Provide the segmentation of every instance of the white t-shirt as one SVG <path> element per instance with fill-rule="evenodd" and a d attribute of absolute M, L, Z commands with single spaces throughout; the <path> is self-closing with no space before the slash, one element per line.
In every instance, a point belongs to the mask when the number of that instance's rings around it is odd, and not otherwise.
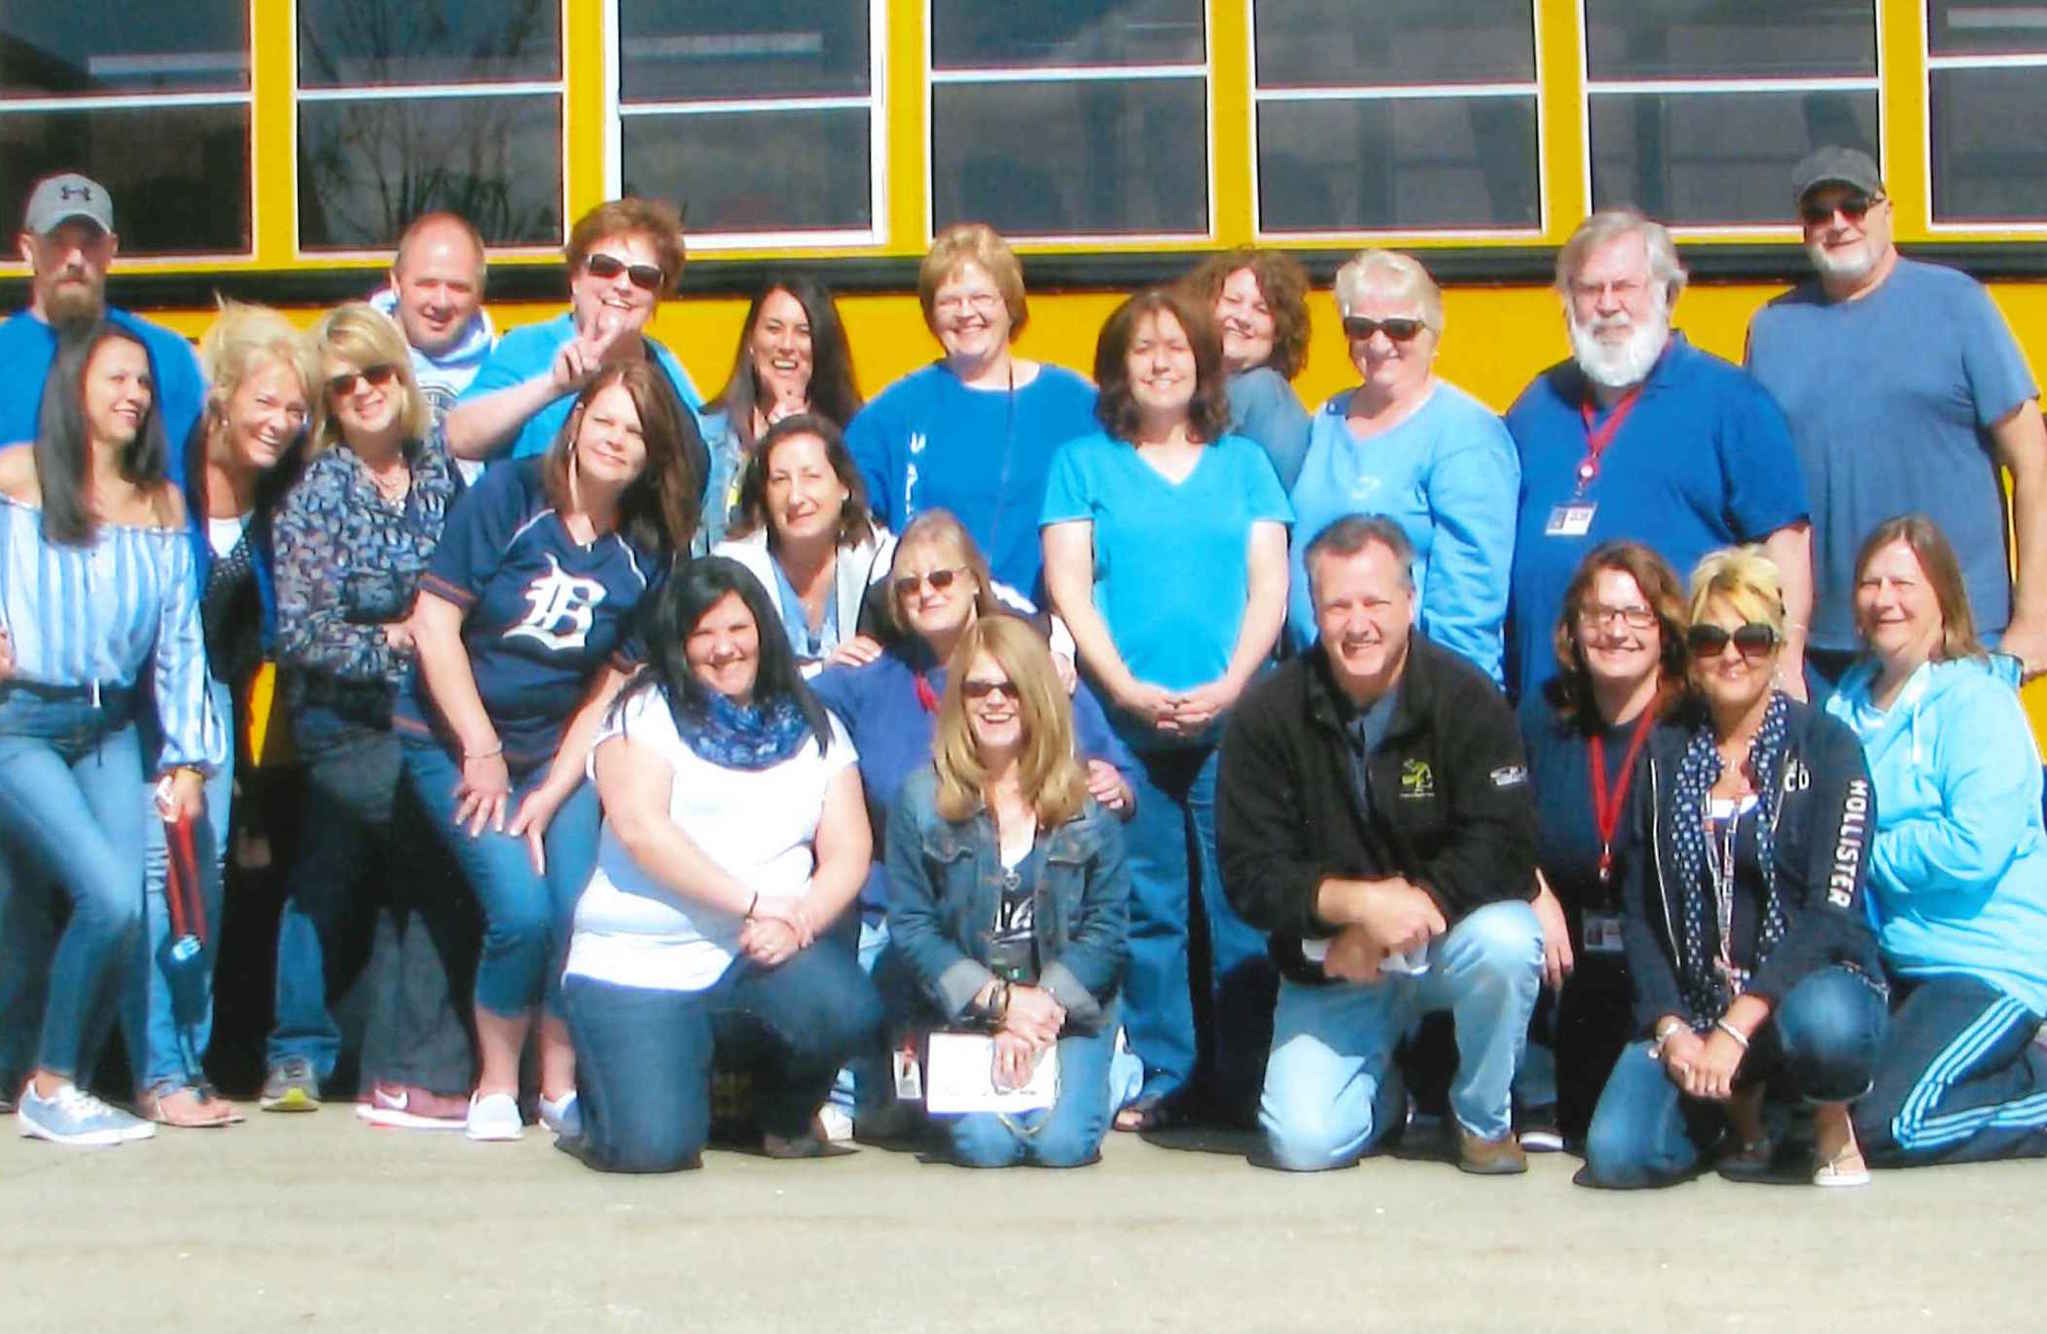
<path fill-rule="evenodd" d="M 250 513 L 245 513 L 224 518 L 208 516 L 207 524 L 209 544 L 216 558 L 224 560 L 233 553 L 252 517 Z"/>
<path fill-rule="evenodd" d="M 813 846 L 827 789 L 836 775 L 856 762 L 855 748 L 835 717 L 829 750 L 821 756 L 813 738 L 784 762 L 755 771 L 728 769 L 700 757 L 682 741 L 665 698 L 657 688 L 638 691 L 598 734 L 597 743 L 620 734 L 666 759 L 674 772 L 668 806 L 670 818 L 714 863 L 768 900 L 801 898 L 814 868 Z M 697 991 L 714 984 L 736 958 L 742 918 L 681 897 L 644 872 L 616 836 L 608 819 L 601 832 L 596 871 L 577 908 L 564 974 L 647 989 Z"/>

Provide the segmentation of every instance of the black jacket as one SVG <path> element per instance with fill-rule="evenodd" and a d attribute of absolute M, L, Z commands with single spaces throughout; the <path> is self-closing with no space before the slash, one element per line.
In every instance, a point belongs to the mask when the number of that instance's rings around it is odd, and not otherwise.
<path fill-rule="evenodd" d="M 1870 843 L 1877 824 L 1876 797 L 1859 740 L 1843 723 L 1808 705 L 1789 701 L 1787 754 L 1776 793 L 1771 794 L 1777 881 L 1788 919 L 1784 936 L 1768 956 L 1758 961 L 1746 991 L 1778 1002 L 1810 972 L 1846 962 L 1877 981 L 1884 976 L 1863 900 Z M 1676 774 L 1692 733 L 1708 724 L 1699 718 L 1691 728 L 1662 728 L 1652 737 L 1630 799 L 1636 849 L 1623 874 L 1623 939 L 1636 996 L 1635 1017 L 1645 1033 L 1666 1013 L 1706 1022 L 1718 1016 L 1690 1014 L 1678 982 L 1681 901 L 1672 828 Z"/>
<path fill-rule="evenodd" d="M 1273 957 L 1290 978 L 1325 981 L 1319 966 L 1302 958 L 1300 940 L 1327 938 L 1336 930 L 1314 913 L 1319 886 L 1327 878 L 1405 877 L 1432 895 L 1451 924 L 1486 903 L 1533 898 L 1534 822 L 1523 755 L 1513 714 L 1490 680 L 1462 659 L 1414 634 L 1387 734 L 1367 760 L 1370 809 L 1361 810 L 1355 798 L 1338 690 L 1319 645 L 1268 674 L 1240 698 L 1222 741 L 1217 793 L 1218 840 L 1223 882 L 1230 900 L 1248 923 L 1270 934 Z"/>

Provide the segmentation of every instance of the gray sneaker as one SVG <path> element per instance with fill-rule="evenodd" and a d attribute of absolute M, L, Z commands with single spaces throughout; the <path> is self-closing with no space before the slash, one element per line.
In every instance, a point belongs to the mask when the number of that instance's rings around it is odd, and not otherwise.
<path fill-rule="evenodd" d="M 155 1125 L 113 1107 L 68 1083 L 48 1098 L 37 1095 L 32 1082 L 21 1090 L 15 1114 L 20 1135 L 75 1147 L 106 1147 L 154 1137 Z"/>
<path fill-rule="evenodd" d="M 302 1057 L 286 1057 L 271 1067 L 260 1095 L 259 1106 L 264 1111 L 289 1112 L 315 1112 L 320 1108 L 319 1083 L 309 1059 Z"/>

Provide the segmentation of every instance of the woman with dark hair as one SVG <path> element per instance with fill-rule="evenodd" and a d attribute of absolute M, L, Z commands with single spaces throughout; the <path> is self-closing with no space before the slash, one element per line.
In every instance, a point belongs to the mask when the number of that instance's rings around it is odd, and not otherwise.
<path fill-rule="evenodd" d="M 708 1134 L 713 1053 L 750 1068 L 768 1155 L 814 1157 L 825 1151 L 812 1132 L 813 1116 L 843 1060 L 881 1033 L 881 1005 L 848 948 L 829 928 L 852 901 L 867 870 L 869 838 L 852 743 L 806 687 L 757 581 L 734 561 L 712 557 L 686 564 L 656 596 L 646 624 L 647 666 L 618 702 L 598 735 L 591 764 L 604 812 L 596 872 L 577 906 L 562 989 L 576 1056 L 582 1133 L 557 1142 L 598 1171 L 664 1172 L 695 1165 Z"/>
<path fill-rule="evenodd" d="M 1145 1066 L 1144 1088 L 1117 1121 L 1129 1130 L 1152 1124 L 1195 1074 L 1197 1048 L 1188 951 L 1190 896 L 1206 917 L 1213 975 L 1201 981 L 1212 996 L 1214 1096 L 1224 1117 L 1249 1121 L 1262 1081 L 1275 982 L 1261 936 L 1241 921 L 1222 895 L 1216 871 L 1213 808 L 1217 745 L 1223 719 L 1272 650 L 1286 613 L 1288 505 L 1263 450 L 1228 432 L 1220 347 L 1207 311 L 1172 292 L 1154 289 L 1124 302 L 1105 323 L 1095 352 L 1100 432 L 1068 442 L 1055 458 L 1041 518 L 1046 583 L 1055 608 L 1071 628 L 1086 674 L 1113 703 L 1118 731 L 1142 761 L 1131 833 L 1131 955 L 1126 1022 L 1132 1047 Z"/>
<path fill-rule="evenodd" d="M 1634 1030 L 1630 990 L 1620 933 L 1620 889 L 1637 848 L 1624 815 L 1644 751 L 1683 694 L 1686 676 L 1684 591 L 1679 578 L 1657 554 L 1640 543 L 1614 541 L 1587 555 L 1568 587 L 1552 641 L 1559 671 L 1541 695 L 1522 700 L 1519 718 L 1537 816 L 1537 859 L 1540 887 L 1534 905 L 1545 930 L 1545 978 L 1554 1000 L 1554 1094 L 1523 1101 L 1523 1147 L 1561 1148 L 1537 1138 L 1548 1129 L 1573 1142 L 1582 1142 L 1602 1086 Z M 1533 1043 L 1523 1069 L 1540 1060 Z"/>
<path fill-rule="evenodd" d="M 544 458 L 509 461 L 490 470 L 454 510 L 421 583 L 410 625 L 419 660 L 395 711 L 409 786 L 459 864 L 486 922 L 473 1005 L 480 1067 L 464 1122 L 471 1140 L 519 1139 L 518 1067 L 533 1012 L 540 1006 L 540 1113 L 543 1124 L 572 1134 L 575 1120 L 574 1057 L 559 1003 L 559 963 L 576 902 L 595 864 L 599 815 L 595 790 L 583 780 L 592 736 L 635 663 L 631 632 L 637 610 L 691 541 L 698 487 L 684 450 L 684 410 L 656 367 L 636 361 L 605 369 L 583 389 L 554 447 Z"/>
<path fill-rule="evenodd" d="M 1111 1115 L 1110 1078 L 1125 941 L 1128 880 L 1120 824 L 1091 800 L 1075 751 L 1071 708 L 1043 640 L 1020 620 L 996 615 L 969 626 L 952 656 L 948 683 L 937 714 L 931 765 L 907 782 L 893 811 L 888 849 L 891 937 L 917 994 L 896 1018 L 913 1027 L 971 1024 L 994 1033 L 995 1082 L 1010 1089 L 1028 1085 L 1039 1062 L 1056 1049 L 1057 1093 L 1050 1108 L 1013 1114 L 978 1113 L 961 1116 L 947 1126 L 953 1157 L 966 1166 L 1079 1166 L 1095 1161 Z"/>
<path fill-rule="evenodd" d="M 1307 451 L 1311 419 L 1291 385 L 1306 365 L 1310 342 L 1309 277 L 1300 264 L 1283 251 L 1242 247 L 1207 258 L 1185 281 L 1195 301 L 1212 310 L 1220 333 L 1233 430 L 1264 447 L 1284 488 L 1292 490 Z"/>
<path fill-rule="evenodd" d="M 705 409 L 700 423 L 710 457 L 710 475 L 706 486 L 702 538 L 705 547 L 715 546 L 726 536 L 744 504 L 741 487 L 748 460 L 774 424 L 794 415 L 812 415 L 843 429 L 863 407 L 847 336 L 831 291 L 811 277 L 794 275 L 772 279 L 757 293 L 748 307 L 728 381 Z"/>
<path fill-rule="evenodd" d="M 38 433 L 32 448 L 0 451 L 0 628 L 5 628 L 12 666 L 0 684 L 0 840 L 14 892 L 50 899 L 49 917 L 70 913 L 50 956 L 33 1071 L 21 1087 L 15 1113 L 22 1134 L 72 1146 L 105 1146 L 152 1136 L 155 1126 L 102 1103 L 77 1085 L 92 1074 L 143 921 L 144 819 L 203 817 L 205 775 L 226 763 L 226 735 L 209 693 L 197 591 L 182 499 L 166 475 L 167 447 L 154 396 L 148 352 L 132 333 L 105 323 L 62 339 L 44 386 Z M 144 754 L 135 726 L 138 692 L 149 690 L 163 739 L 155 754 Z M 0 1016 L 11 1029 L 36 1025 L 32 997 L 16 996 L 24 1011 Z M 136 797 L 148 774 L 157 776 L 157 815 L 149 816 Z M 8 959 L 6 967 L 42 970 L 42 960 Z"/>
<path fill-rule="evenodd" d="M 866 504 L 863 483 L 837 426 L 821 415 L 805 412 L 776 421 L 745 461 L 733 534 L 713 551 L 740 562 L 759 580 L 806 676 L 834 664 L 858 665 L 873 661 L 882 647 L 860 624 L 871 586 L 886 577 L 895 539 L 873 521 Z"/>
<path fill-rule="evenodd" d="M 2042 765 L 2018 691 L 2018 661 L 1981 645 L 1954 549 L 1929 518 L 1911 514 L 1885 521 L 1867 537 L 1856 559 L 1855 618 L 1867 655 L 1846 674 L 1826 708 L 1861 738 L 1876 790 L 1876 826 L 1867 857 L 1877 937 L 1894 989 L 1894 1012 L 1871 1090 L 1855 1107 L 1856 1134 L 1873 1166 L 1903 1166 L 2047 1155 L 2047 1054 L 2033 1039 L 2047 1010 L 2047 829 L 2042 829 Z"/>
<path fill-rule="evenodd" d="M 1631 796 L 1635 853 L 1624 868 L 1621 929 L 1635 1000 L 1637 1042 L 1622 1052 L 1601 1094 L 1587 1135 L 1584 1184 L 1621 1188 L 1665 1185 L 1687 1176 L 1710 1150 L 1722 1175 L 1738 1179 L 1770 1178 L 1795 1162 L 1781 1159 L 1764 1120 L 1766 1096 L 1811 1107 L 1813 1158 L 1795 1161 L 1796 1175 L 1820 1187 L 1860 1186 L 1870 1180 L 1849 1117 L 1849 1103 L 1867 1091 L 1883 1040 L 1886 990 L 1862 895 L 1873 810 L 1869 775 L 1853 732 L 1776 687 L 1786 616 L 1779 572 L 1759 546 L 1711 553 L 1692 574 L 1687 635 L 1693 703 L 1682 725 L 1652 736 Z"/>

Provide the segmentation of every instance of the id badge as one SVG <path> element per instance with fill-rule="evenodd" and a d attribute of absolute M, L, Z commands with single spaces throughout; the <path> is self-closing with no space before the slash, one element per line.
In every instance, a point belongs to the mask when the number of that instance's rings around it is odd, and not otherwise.
<path fill-rule="evenodd" d="M 899 1101 L 918 1102 L 923 1100 L 923 1081 L 915 1047 L 898 1048 L 892 1052 L 896 1095 Z"/>
<path fill-rule="evenodd" d="M 1583 915 L 1583 935 L 1585 952 L 1590 955 L 1617 956 L 1623 953 L 1621 918 L 1618 914 L 1587 912 Z"/>
<path fill-rule="evenodd" d="M 1544 531 L 1546 536 L 1573 538 L 1584 537 L 1589 531 L 1596 509 L 1596 504 L 1591 502 L 1576 502 L 1554 506 Z"/>

